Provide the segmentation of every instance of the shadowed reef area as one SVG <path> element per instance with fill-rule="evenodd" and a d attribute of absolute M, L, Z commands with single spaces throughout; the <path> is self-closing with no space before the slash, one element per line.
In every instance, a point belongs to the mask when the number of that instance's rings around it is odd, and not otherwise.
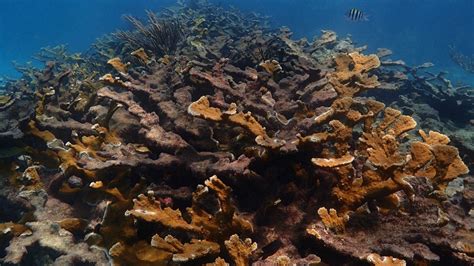
<path fill-rule="evenodd" d="M 474 265 L 474 180 L 468 169 L 474 167 L 474 88 L 453 86 L 443 73 L 430 73 L 431 63 L 412 67 L 395 58 L 390 50 L 380 49 L 374 54 L 329 30 L 311 40 L 294 40 L 289 28 L 271 29 L 264 17 L 193 1 L 191 5 L 179 5 L 156 14 L 149 12 L 147 22 L 128 17 L 132 29 L 103 36 L 84 54 L 70 54 L 64 46 L 44 48 L 36 57 L 46 65 L 41 69 L 18 65 L 23 78 L 7 81 L 0 90 L 0 265 L 180 265 Z"/>

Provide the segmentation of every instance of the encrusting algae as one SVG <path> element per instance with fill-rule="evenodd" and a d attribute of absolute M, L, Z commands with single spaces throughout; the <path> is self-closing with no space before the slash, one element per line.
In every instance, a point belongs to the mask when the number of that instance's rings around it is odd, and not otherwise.
<path fill-rule="evenodd" d="M 45 69 L 21 68 L 24 78 L 7 84 L 7 95 L 0 98 L 0 141 L 7 147 L 20 147 L 21 155 L 5 152 L 6 179 L 1 181 L 0 200 L 6 211 L 0 213 L 0 244 L 4 250 L 0 265 L 23 264 L 50 251 L 58 255 L 48 258 L 57 264 L 140 265 L 334 265 L 365 263 L 384 265 L 472 264 L 474 181 L 466 175 L 474 164 L 468 145 L 456 138 L 429 129 L 424 121 L 418 120 L 412 103 L 401 104 L 406 94 L 400 94 L 396 104 L 378 95 L 405 92 L 409 86 L 428 98 L 444 99 L 449 104 L 464 97 L 463 104 L 472 104 L 472 98 L 460 95 L 441 74 L 428 80 L 420 77 L 416 71 L 430 66 L 408 67 L 403 62 L 384 59 L 392 53 L 383 49 L 376 54 L 364 55 L 365 47 L 356 47 L 349 38 L 340 39 L 333 31 L 325 31 L 312 42 L 292 39 L 289 28 L 275 30 L 267 27 L 264 19 L 254 14 L 245 15 L 200 1 L 194 6 L 181 5 L 162 14 L 149 13 L 147 24 L 128 16 L 135 29 L 104 37 L 94 44 L 94 52 L 87 56 L 67 54 L 64 47 L 48 48 L 38 57 L 46 62 Z M 56 246 L 43 237 L 61 242 Z M 460 179 L 464 188 L 453 187 Z"/>

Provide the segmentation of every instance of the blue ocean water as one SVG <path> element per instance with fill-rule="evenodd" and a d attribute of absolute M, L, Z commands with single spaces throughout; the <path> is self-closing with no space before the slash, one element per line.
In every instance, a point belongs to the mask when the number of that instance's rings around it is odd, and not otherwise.
<path fill-rule="evenodd" d="M 118 28 L 125 28 L 127 25 L 122 16 L 126 14 L 138 16 L 145 14 L 145 9 L 158 10 L 163 7 L 175 4 L 176 0 L 88 0 L 84 1 L 74 0 L 0 0 L 0 76 L 4 75 L 13 76 L 17 74 L 11 62 L 25 63 L 32 60 L 32 56 L 42 47 L 67 44 L 71 51 L 85 51 L 100 36 L 114 31 Z"/>
<path fill-rule="evenodd" d="M 400 59 L 412 65 L 433 62 L 436 70 L 449 71 L 451 80 L 474 85 L 474 74 L 465 72 L 449 59 L 449 45 L 454 45 L 465 55 L 474 55 L 474 0 L 251 0 L 219 0 L 213 2 L 226 6 L 231 5 L 249 12 L 256 12 L 270 16 L 273 26 L 289 26 L 297 37 L 306 37 L 310 39 L 324 29 L 334 30 L 341 36 L 351 35 L 352 39 L 361 45 L 367 44 L 370 52 L 380 47 L 392 49 L 394 53 L 393 58 Z M 163 7 L 173 5 L 176 0 L 98 0 L 94 1 L 74 0 L 0 0 L 0 75 L 17 76 L 11 62 L 26 63 L 41 47 L 65 44 L 73 51 L 85 51 L 94 40 L 102 35 L 127 26 L 121 15 L 128 14 L 144 17 L 145 9 L 158 11 Z M 351 8 L 358 8 L 369 16 L 369 21 L 357 22 L 347 20 L 344 14 Z"/>

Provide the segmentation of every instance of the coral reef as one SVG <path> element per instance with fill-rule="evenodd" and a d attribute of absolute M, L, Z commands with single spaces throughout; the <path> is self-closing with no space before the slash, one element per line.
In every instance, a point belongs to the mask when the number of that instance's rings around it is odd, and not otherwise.
<path fill-rule="evenodd" d="M 370 91 L 370 96 L 373 96 L 394 108 L 402 110 L 413 117 L 418 121 L 420 128 L 429 128 L 447 134 L 455 145 L 460 149 L 462 156 L 471 169 L 474 167 L 472 156 L 474 152 L 472 145 L 473 138 L 471 132 L 474 124 L 472 122 L 474 118 L 474 96 L 472 92 L 472 86 L 460 84 L 453 85 L 445 76 L 445 71 L 437 74 L 428 71 L 434 64 L 428 63 L 413 67 L 408 66 L 401 60 L 394 61 L 390 59 L 384 59 L 392 53 L 385 52 L 381 63 L 382 67 L 377 70 L 379 78 L 387 79 L 387 82 L 382 81 L 381 88 L 388 88 L 381 93 L 376 90 Z"/>
<path fill-rule="evenodd" d="M 23 133 L 20 128 L 26 123 L 28 122 L 34 111 L 31 104 L 33 100 L 33 95 L 29 92 L 25 85 L 20 82 L 10 83 L 6 84 L 7 90 L 0 95 L 0 140 L 3 144 L 6 140 L 19 139 L 23 137 Z"/>
<path fill-rule="evenodd" d="M 312 41 L 292 39 L 289 28 L 269 29 L 263 17 L 214 6 L 202 1 L 190 1 L 158 14 L 148 13 L 148 25 L 129 17 L 136 30 L 120 32 L 100 39 L 86 55 L 69 55 L 63 47 L 44 49 L 38 57 L 46 63 L 43 70 L 22 67 L 24 79 L 7 83 L 6 95 L 0 97 L 1 141 L 11 141 L 0 154 L 5 159 L 0 166 L 0 202 L 6 211 L 0 211 L 0 243 L 5 251 L 0 254 L 2 264 L 27 264 L 33 260 L 46 264 L 95 264 L 132 265 L 342 265 L 346 264 L 401 265 L 469 265 L 473 263 L 474 182 L 468 172 L 473 163 L 472 142 L 440 131 L 463 119 L 442 114 L 446 106 L 462 106 L 472 112 L 472 98 L 466 88 L 456 88 L 441 74 L 420 75 L 430 64 L 410 68 L 402 62 L 385 59 L 392 52 L 382 48 L 375 54 L 364 54 L 365 47 L 356 47 L 349 38 L 340 39 L 333 31 L 325 31 Z M 432 128 L 423 118 L 436 112 L 417 110 L 424 101 L 427 110 L 438 110 L 438 126 Z"/>

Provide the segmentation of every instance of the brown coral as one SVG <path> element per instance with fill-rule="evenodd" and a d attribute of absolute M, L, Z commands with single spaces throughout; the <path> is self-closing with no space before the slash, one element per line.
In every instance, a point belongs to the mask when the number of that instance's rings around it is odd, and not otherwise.
<path fill-rule="evenodd" d="M 348 54 L 341 54 L 337 56 L 335 60 L 336 66 L 336 71 L 329 78 L 330 83 L 332 84 L 339 95 L 351 97 L 360 92 L 367 89 L 373 89 L 380 85 L 375 75 L 370 76 L 369 72 L 374 69 L 378 68 L 380 65 L 380 61 L 376 55 L 365 56 L 357 52 L 353 52 Z"/>
<path fill-rule="evenodd" d="M 240 266 L 244 266 L 249 264 L 249 258 L 253 252 L 257 249 L 257 244 L 253 242 L 249 237 L 243 241 L 240 239 L 238 235 L 235 234 L 230 237 L 230 239 L 225 241 L 225 244 L 228 250 L 228 251 L 232 258 L 235 265 Z"/>
<path fill-rule="evenodd" d="M 278 72 L 282 70 L 282 68 L 278 62 L 279 61 L 273 60 L 267 60 L 263 62 L 258 65 L 263 68 L 266 72 L 273 75 L 273 74 Z"/>
<path fill-rule="evenodd" d="M 351 176 L 354 171 L 350 164 L 355 160 L 350 154 L 344 154 L 348 149 L 347 145 L 340 146 L 344 141 L 343 132 L 347 132 L 345 140 L 352 138 L 352 129 L 335 120 L 330 121 L 334 132 L 316 133 L 301 140 L 323 140 L 332 139 L 336 142 L 333 151 L 337 156 L 329 158 L 312 159 L 317 166 L 333 168 L 340 177 L 340 185 L 333 189 L 333 195 L 345 206 L 349 209 L 359 206 L 368 200 L 383 197 L 402 189 L 411 197 L 414 196 L 412 187 L 407 180 L 412 176 L 428 176 L 421 173 L 416 174 L 412 167 L 420 169 L 428 162 L 435 162 L 436 156 L 430 156 L 426 149 L 420 149 L 421 145 L 416 142 L 412 146 L 418 153 L 412 152 L 411 158 L 407 158 L 407 154 L 401 153 L 400 144 L 404 137 L 406 132 L 415 128 L 417 124 L 412 117 L 403 115 L 398 110 L 391 108 L 385 108 L 383 120 L 375 124 L 374 115 L 381 111 L 383 106 L 372 101 L 361 103 L 366 106 L 366 114 L 361 114 L 356 108 L 359 103 L 350 98 L 343 92 L 339 91 L 340 98 L 334 101 L 330 109 L 315 118 L 316 123 L 322 123 L 334 117 L 343 116 L 347 123 L 364 121 L 364 131 L 360 139 L 361 143 L 359 154 L 365 157 L 375 169 L 365 169 L 362 174 L 362 179 Z M 451 164 L 451 173 L 443 178 L 440 172 L 435 179 L 433 167 L 429 168 L 432 173 L 431 177 L 436 185 L 440 179 L 448 180 L 467 173 L 467 167 L 457 159 L 457 150 L 453 147 L 446 145 L 448 139 L 432 132 L 429 137 L 421 131 L 421 134 L 426 141 L 433 142 L 440 141 L 446 146 L 436 148 L 435 154 L 452 154 L 439 159 L 445 161 L 443 169 L 448 169 Z M 347 64 L 352 60 L 361 64 L 358 68 L 354 67 L 354 72 L 363 73 L 365 68 L 371 69 L 379 66 L 375 57 L 363 58 L 352 53 L 352 57 L 339 57 L 338 62 L 340 75 L 333 75 L 342 81 L 353 73 L 347 73 Z M 344 127 L 346 131 L 341 131 Z M 346 165 L 345 167 L 336 167 Z"/>
<path fill-rule="evenodd" d="M 162 209 L 160 202 L 141 194 L 137 199 L 134 199 L 134 204 L 133 209 L 126 212 L 125 215 L 131 215 L 136 218 L 144 220 L 148 222 L 153 222 L 158 223 L 164 226 L 172 229 L 185 231 L 200 232 L 201 228 L 193 225 L 186 222 L 182 216 L 181 212 L 178 210 L 174 210 L 168 207 Z"/>
<path fill-rule="evenodd" d="M 406 264 L 407 263 L 403 260 L 398 259 L 390 256 L 381 256 L 378 254 L 377 254 L 374 253 L 367 256 L 367 261 L 371 263 L 376 266 L 405 266 Z"/>
<path fill-rule="evenodd" d="M 175 237 L 168 235 L 163 238 L 159 235 L 154 235 L 151 242 L 151 246 L 141 244 L 140 249 L 148 249 L 153 248 L 169 254 L 164 260 L 169 259 L 177 263 L 182 263 L 202 258 L 219 254 L 221 249 L 220 245 L 233 233 L 242 233 L 246 234 L 252 231 L 252 227 L 250 223 L 236 214 L 235 208 L 230 201 L 230 188 L 215 176 L 214 176 L 205 181 L 205 186 L 198 186 L 197 191 L 193 195 L 193 203 L 192 207 L 187 209 L 186 216 L 190 218 L 190 223 L 186 221 L 180 210 L 174 210 L 168 207 L 162 208 L 161 203 L 151 196 L 140 195 L 134 201 L 133 209 L 127 211 L 126 214 L 132 216 L 137 219 L 153 223 L 157 223 L 169 230 L 182 232 L 192 235 L 203 237 L 205 239 L 193 239 L 189 242 L 183 243 Z M 201 208 L 202 204 L 201 202 L 206 199 L 211 191 L 214 192 L 219 204 L 217 213 L 212 214 Z M 117 259 L 123 259 L 126 254 L 123 250 L 122 244 L 118 243 L 114 245 L 111 251 Z M 249 254 L 239 255 L 244 257 L 238 259 L 248 259 Z"/>
<path fill-rule="evenodd" d="M 145 48 L 140 48 L 136 50 L 132 52 L 131 51 L 131 55 L 138 57 L 144 64 L 146 64 L 148 63 L 150 59 L 145 50 L 143 49 Z"/>
<path fill-rule="evenodd" d="M 188 113 L 191 115 L 205 119 L 208 119 L 214 121 L 221 121 L 222 119 L 222 113 L 220 109 L 211 107 L 208 99 L 206 96 L 202 96 L 199 100 L 189 105 L 188 109 Z"/>
<path fill-rule="evenodd" d="M 170 235 L 168 235 L 163 239 L 158 235 L 152 236 L 151 245 L 152 247 L 169 252 L 173 255 L 171 260 L 176 263 L 185 263 L 190 261 L 199 259 L 203 257 L 216 255 L 219 254 L 220 248 L 218 244 L 210 241 L 192 239 L 190 243 L 183 244 L 177 239 Z"/>
<path fill-rule="evenodd" d="M 127 73 L 128 71 L 128 64 L 123 63 L 119 57 L 115 57 L 106 62 L 111 65 L 114 69 L 120 73 Z"/>
<path fill-rule="evenodd" d="M 231 104 L 228 110 L 224 112 L 217 108 L 211 107 L 208 99 L 206 96 L 202 96 L 199 100 L 190 104 L 188 108 L 188 113 L 194 116 L 209 120 L 218 122 L 223 120 L 229 123 L 237 125 L 247 130 L 256 137 L 255 139 L 256 143 L 262 146 L 275 149 L 280 147 L 285 144 L 283 140 L 273 139 L 268 136 L 264 127 L 252 116 L 251 112 L 244 113 L 242 112 L 237 112 L 235 104 Z"/>
<path fill-rule="evenodd" d="M 461 159 L 458 151 L 455 147 L 448 145 L 449 141 L 450 141 L 448 137 L 437 132 L 430 131 L 428 136 L 424 131 L 420 130 L 419 132 L 425 142 L 413 142 L 411 148 L 411 153 L 412 159 L 407 166 L 408 170 L 412 172 L 413 175 L 426 177 L 432 180 L 435 185 L 441 188 L 444 188 L 448 182 L 459 176 L 466 174 L 470 171 Z"/>
<path fill-rule="evenodd" d="M 354 158 L 353 156 L 348 154 L 349 155 L 344 155 L 343 157 L 337 158 L 328 158 L 330 159 L 324 158 L 313 158 L 312 161 L 314 164 L 320 167 L 327 167 L 329 168 L 336 167 L 349 164 L 353 162 Z"/>
<path fill-rule="evenodd" d="M 473 254 L 469 237 L 472 222 L 466 214 L 472 209 L 469 182 L 463 182 L 464 192 L 452 182 L 446 195 L 442 193 L 447 183 L 469 171 L 462 160 L 465 151 L 450 146 L 450 137 L 457 146 L 457 136 L 420 132 L 422 139 L 415 140 L 410 131 L 418 126 L 425 128 L 426 123 L 417 124 L 413 117 L 366 96 L 384 93 L 384 101 L 402 90 L 413 87 L 418 93 L 454 103 L 460 96 L 442 75 L 419 76 L 415 71 L 431 66 L 427 64 L 412 68 L 398 61 L 380 61 L 390 51 L 380 50 L 377 55 L 366 55 L 347 38 L 340 40 L 334 32 L 326 31 L 312 42 L 292 39 L 289 29 L 271 30 L 259 25 L 257 15 L 243 16 L 234 10 L 226 10 L 199 2 L 197 6 L 165 10 L 166 18 L 149 13 L 150 26 L 129 17 L 137 31 L 120 33 L 97 43 L 94 56 L 67 55 L 62 47 L 44 50 L 40 58 L 51 59 L 43 71 L 23 69 L 26 78 L 11 86 L 22 95 L 10 92 L 0 100 L 0 117 L 6 117 L 5 136 L 20 131 L 28 136 L 11 145 L 27 145 L 20 150 L 28 155 L 8 155 L 8 171 L 0 171 L 22 189 L 21 196 L 29 199 L 48 184 L 48 205 L 60 199 L 68 203 L 72 211 L 56 220 L 86 243 L 100 245 L 108 251 L 113 263 L 127 265 L 193 264 L 246 265 L 253 263 L 319 263 L 319 254 L 323 263 L 341 264 L 365 262 L 370 253 L 391 254 L 410 263 L 444 263 L 448 260 L 467 262 Z M 12 114 L 34 100 L 30 91 L 35 91 L 37 104 L 30 123 L 12 123 Z M 36 216 L 28 214 L 9 216 L 15 225 L 30 219 L 41 219 L 48 215 Z M 119 75 L 104 74 L 110 71 L 109 58 Z M 7 232 L 2 240 L 19 239 L 16 235 Z M 448 200 L 456 192 L 461 204 Z M 0 195 L 0 201 L 9 201 L 13 197 Z M 384 257 L 376 257 L 377 263 L 384 263 Z M 308 239 L 301 233 L 307 227 Z"/>
<path fill-rule="evenodd" d="M 337 233 L 343 233 L 345 230 L 345 224 L 349 219 L 348 215 L 338 216 L 336 209 L 331 208 L 328 213 L 328 210 L 324 207 L 318 209 L 318 214 L 322 220 L 323 223 L 328 229 L 333 230 Z"/>

